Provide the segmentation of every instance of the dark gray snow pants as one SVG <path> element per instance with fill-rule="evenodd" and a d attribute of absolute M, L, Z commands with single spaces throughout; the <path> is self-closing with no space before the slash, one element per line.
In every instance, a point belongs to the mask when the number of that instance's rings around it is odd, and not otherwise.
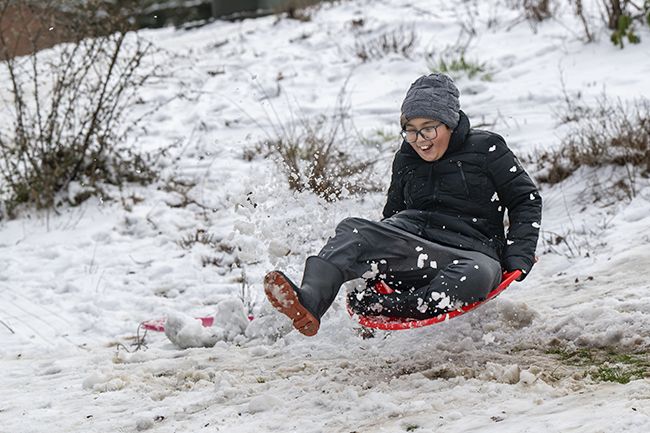
<path fill-rule="evenodd" d="M 372 221 L 360 218 L 346 218 L 336 228 L 335 236 L 330 238 L 318 255 L 339 268 L 343 274 L 345 281 L 359 278 L 384 280 L 391 288 L 418 295 L 403 297 L 409 305 L 405 305 L 399 315 L 409 317 L 422 316 L 421 300 L 438 300 L 443 294 L 454 305 L 471 303 L 485 298 L 488 293 L 500 283 L 502 273 L 500 262 L 480 252 L 462 250 L 437 244 L 380 221 Z"/>

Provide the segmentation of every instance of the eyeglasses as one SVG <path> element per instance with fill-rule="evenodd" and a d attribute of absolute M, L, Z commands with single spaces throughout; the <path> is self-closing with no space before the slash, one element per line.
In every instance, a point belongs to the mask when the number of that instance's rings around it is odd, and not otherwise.
<path fill-rule="evenodd" d="M 440 124 L 433 126 L 429 126 L 422 128 L 418 130 L 402 130 L 400 134 L 404 140 L 410 143 L 415 143 L 419 134 L 425 140 L 434 140 L 437 136 L 437 128 L 443 125 L 441 122 Z"/>

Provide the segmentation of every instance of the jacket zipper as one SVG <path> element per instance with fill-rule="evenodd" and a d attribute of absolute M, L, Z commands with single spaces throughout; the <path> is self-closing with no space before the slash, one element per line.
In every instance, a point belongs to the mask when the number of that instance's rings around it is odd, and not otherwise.
<path fill-rule="evenodd" d="M 457 161 L 456 164 L 458 166 L 461 176 L 463 183 L 463 184 L 467 198 L 469 198 L 470 194 L 469 193 L 469 189 L 464 171 L 463 167 L 462 166 L 462 161 Z"/>

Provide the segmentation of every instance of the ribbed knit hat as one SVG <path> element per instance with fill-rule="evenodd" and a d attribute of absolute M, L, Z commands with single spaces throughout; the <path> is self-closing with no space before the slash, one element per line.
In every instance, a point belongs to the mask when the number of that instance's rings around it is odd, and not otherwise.
<path fill-rule="evenodd" d="M 421 76 L 411 85 L 402 104 L 400 122 L 402 129 L 409 120 L 416 118 L 424 118 L 438 120 L 442 122 L 452 129 L 456 127 L 459 121 L 460 115 L 459 91 L 451 78 L 446 75 L 438 73 L 434 73 L 427 76 Z"/>

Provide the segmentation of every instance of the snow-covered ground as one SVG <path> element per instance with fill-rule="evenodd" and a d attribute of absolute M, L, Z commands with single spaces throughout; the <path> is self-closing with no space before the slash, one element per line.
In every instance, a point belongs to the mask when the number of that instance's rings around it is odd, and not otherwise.
<path fill-rule="evenodd" d="M 428 52 L 438 55 L 474 30 L 465 58 L 485 63 L 492 79 L 458 77 L 462 106 L 472 120 L 502 134 L 525 162 L 537 150 L 557 147 L 568 128 L 555 118 L 567 94 L 588 103 L 602 93 L 625 100 L 650 93 L 650 32 L 641 30 L 642 44 L 615 48 L 599 23 L 597 1 L 587 2 L 599 41 L 588 45 L 579 40 L 581 26 L 566 1 L 557 6 L 556 18 L 533 26 L 502 1 L 473 2 L 362 0 L 324 5 L 306 22 L 270 17 L 233 23 L 217 22 L 197 29 L 145 31 L 141 34 L 165 50 L 151 60 L 167 65 L 170 77 L 163 85 L 146 89 L 151 105 L 176 93 L 183 94 L 150 118 L 147 136 L 133 137 L 133 145 L 148 151 L 174 145 L 164 176 L 194 181 L 188 197 L 198 203 L 178 207 L 184 197 L 157 185 L 147 188 L 133 186 L 121 192 L 122 201 L 93 201 L 47 214 L 29 213 L 0 226 L 0 432 L 195 432 L 399 432 L 403 431 L 496 432 L 650 432 L 650 381 L 642 377 L 625 384 L 596 379 L 597 367 L 649 363 L 646 352 L 650 345 L 650 184 L 639 177 L 634 199 L 593 201 L 592 192 L 597 184 L 615 180 L 616 171 L 582 169 L 560 185 L 542 187 L 544 210 L 538 262 L 531 275 L 482 308 L 440 325 L 403 332 L 379 332 L 374 339 L 361 339 L 340 295 L 315 338 L 303 337 L 272 311 L 263 296 L 261 281 L 265 272 L 277 267 L 298 278 L 305 257 L 318 251 L 339 220 L 347 216 L 379 217 L 385 195 L 378 192 L 329 203 L 309 193 L 292 193 L 275 163 L 260 156 L 247 161 L 243 154 L 293 119 L 307 119 L 334 112 L 343 87 L 357 133 L 377 142 L 379 136 L 395 136 L 377 147 L 359 142 L 354 151 L 379 159 L 367 177 L 387 184 L 392 154 L 397 148 L 399 105 L 411 81 L 429 70 Z M 395 54 L 362 63 L 355 54 L 355 44 L 396 29 L 418 34 L 410 60 Z M 149 332 L 138 351 L 134 345 L 140 321 L 167 316 L 182 346 L 204 343 L 214 347 L 181 349 L 161 333 Z M 216 314 L 217 325 L 205 330 L 189 318 Z M 249 325 L 242 301 L 256 318 Z"/>

